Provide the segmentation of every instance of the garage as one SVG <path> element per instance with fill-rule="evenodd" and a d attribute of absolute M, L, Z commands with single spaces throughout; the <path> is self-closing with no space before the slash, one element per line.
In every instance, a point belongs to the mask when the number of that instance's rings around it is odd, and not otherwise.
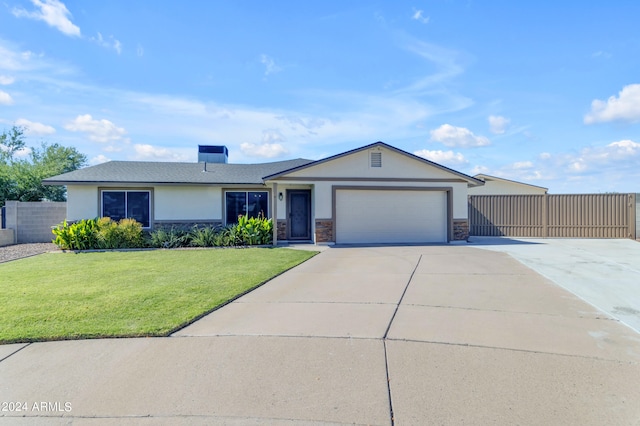
<path fill-rule="evenodd" d="M 378 188 L 363 188 L 335 189 L 335 209 L 336 243 L 348 244 L 377 243 L 448 243 L 448 192 L 444 190 L 433 190 L 429 188 L 407 188 L 401 189 L 376 187 Z"/>

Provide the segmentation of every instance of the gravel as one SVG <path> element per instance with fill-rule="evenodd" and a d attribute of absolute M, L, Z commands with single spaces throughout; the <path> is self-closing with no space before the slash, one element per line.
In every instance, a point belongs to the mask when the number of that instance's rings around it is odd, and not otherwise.
<path fill-rule="evenodd" d="M 50 243 L 27 243 L 23 244 L 19 244 L 0 247 L 0 263 L 6 262 L 39 254 L 51 251 L 58 250 L 54 244 Z"/>

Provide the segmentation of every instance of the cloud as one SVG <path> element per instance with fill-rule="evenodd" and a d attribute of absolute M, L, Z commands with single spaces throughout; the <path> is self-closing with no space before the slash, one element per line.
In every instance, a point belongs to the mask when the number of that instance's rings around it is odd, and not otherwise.
<path fill-rule="evenodd" d="M 120 55 L 122 51 L 122 46 L 120 41 L 114 38 L 111 34 L 108 39 L 104 39 L 101 33 L 97 31 L 97 37 L 91 37 L 90 40 L 103 47 L 109 49 L 114 49 Z"/>
<path fill-rule="evenodd" d="M 37 122 L 33 122 L 26 119 L 21 118 L 15 121 L 15 125 L 25 128 L 24 135 L 49 135 L 55 133 L 56 131 L 54 127 Z"/>
<path fill-rule="evenodd" d="M 132 158 L 133 160 L 146 161 L 174 161 L 183 162 L 188 160 L 189 156 L 177 150 L 155 146 L 148 144 L 133 144 L 133 150 L 134 154 Z"/>
<path fill-rule="evenodd" d="M 64 126 L 67 130 L 75 132 L 82 132 L 88 134 L 89 139 L 96 142 L 106 143 L 106 142 L 123 140 L 126 133 L 127 133 L 124 128 L 117 127 L 114 123 L 106 119 L 98 120 L 93 119 L 91 115 L 86 114 L 77 116 L 73 121 Z"/>
<path fill-rule="evenodd" d="M 435 150 L 430 150 L 422 149 L 424 150 L 415 151 L 414 154 L 440 164 L 455 166 L 463 165 L 468 163 L 468 162 L 461 153 L 456 153 L 450 150 L 449 151 Z"/>
<path fill-rule="evenodd" d="M 14 102 L 12 97 L 6 92 L 0 90 L 0 105 L 12 105 Z"/>
<path fill-rule="evenodd" d="M 505 133 L 506 128 L 510 122 L 510 120 L 502 116 L 495 116 L 491 115 L 488 119 L 490 127 L 490 131 L 495 134 L 501 134 Z"/>
<path fill-rule="evenodd" d="M 245 155 L 253 157 L 269 158 L 273 158 L 281 156 L 288 153 L 288 151 L 282 144 L 278 143 L 266 143 L 258 144 L 246 143 L 242 143 L 240 146 L 241 150 Z"/>
<path fill-rule="evenodd" d="M 522 161 L 518 162 L 514 162 L 511 166 L 511 168 L 518 170 L 523 170 L 530 169 L 534 167 L 534 164 L 530 161 Z"/>
<path fill-rule="evenodd" d="M 606 101 L 596 99 L 592 101 L 591 108 L 591 112 L 584 117 L 584 124 L 592 124 L 600 122 L 620 121 L 633 123 L 640 121 L 640 84 L 632 84 L 626 86 L 619 92 L 618 97 L 612 96 Z"/>
<path fill-rule="evenodd" d="M 0 85 L 9 85 L 15 82 L 15 80 L 13 77 L 2 75 L 0 75 Z"/>
<path fill-rule="evenodd" d="M 267 76 L 271 74 L 274 74 L 279 72 L 282 71 L 282 68 L 276 65 L 274 59 L 262 53 L 260 61 L 265 67 L 265 71 L 264 75 Z"/>
<path fill-rule="evenodd" d="M 439 128 L 430 131 L 431 137 L 431 141 L 439 142 L 450 147 L 460 147 L 464 148 L 479 147 L 490 145 L 490 142 L 488 138 L 481 136 L 477 136 L 467 128 L 457 127 L 447 124 L 442 124 Z"/>
<path fill-rule="evenodd" d="M 414 9 L 414 14 L 412 15 L 412 19 L 420 22 L 424 24 L 425 24 L 429 23 L 430 19 L 430 17 L 428 16 L 424 16 L 424 11 L 422 10 L 418 10 Z"/>
<path fill-rule="evenodd" d="M 111 159 L 102 154 L 100 154 L 94 157 L 89 160 L 89 165 L 95 165 L 111 161 Z"/>
<path fill-rule="evenodd" d="M 39 9 L 31 12 L 21 8 L 13 8 L 12 13 L 17 17 L 23 17 L 31 19 L 44 21 L 50 26 L 57 29 L 66 35 L 71 36 L 81 36 L 80 28 L 72 23 L 69 19 L 71 15 L 69 11 L 63 3 L 58 0 L 30 0 Z"/>
<path fill-rule="evenodd" d="M 138 44 L 136 48 L 136 54 L 139 58 L 140 57 L 144 56 L 144 49 L 142 45 L 140 44 Z"/>
<path fill-rule="evenodd" d="M 540 155 L 541 160 L 557 170 L 564 170 L 569 172 L 578 174 L 583 173 L 595 174 L 604 173 L 609 171 L 619 173 L 623 173 L 627 171 L 634 173 L 637 172 L 637 165 L 640 161 L 640 144 L 630 140 L 620 140 L 603 146 L 589 147 L 584 148 L 576 153 L 564 153 L 553 155 L 546 153 Z"/>

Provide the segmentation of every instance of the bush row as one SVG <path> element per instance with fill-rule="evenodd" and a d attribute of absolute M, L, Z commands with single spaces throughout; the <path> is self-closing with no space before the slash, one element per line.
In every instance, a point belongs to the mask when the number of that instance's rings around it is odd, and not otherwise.
<path fill-rule="evenodd" d="M 118 223 L 108 218 L 85 219 L 75 223 L 69 224 L 65 221 L 51 230 L 55 236 L 53 243 L 62 249 L 73 250 L 138 248 L 219 247 L 272 244 L 273 221 L 262 216 L 255 218 L 248 218 L 244 216 L 239 216 L 237 224 L 224 227 L 202 227 L 197 225 L 187 230 L 173 227 L 169 229 L 161 228 L 147 233 L 143 231 L 141 224 L 132 219 L 122 219 Z"/>

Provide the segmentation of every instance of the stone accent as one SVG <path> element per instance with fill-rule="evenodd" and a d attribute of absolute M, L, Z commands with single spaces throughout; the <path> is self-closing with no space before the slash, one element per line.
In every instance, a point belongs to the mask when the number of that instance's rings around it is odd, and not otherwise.
<path fill-rule="evenodd" d="M 318 243 L 334 242 L 335 241 L 333 233 L 333 220 L 329 219 L 319 219 L 315 221 L 315 242 Z"/>
<path fill-rule="evenodd" d="M 453 219 L 453 240 L 455 241 L 468 240 L 469 234 L 469 223 L 467 219 Z"/>
<path fill-rule="evenodd" d="M 287 240 L 287 220 L 285 219 L 283 220 L 277 220 L 277 237 L 278 241 L 282 241 Z"/>
<path fill-rule="evenodd" d="M 29 202 L 7 201 L 5 205 L 5 221 L 6 229 L 13 229 L 14 235 L 15 243 L 40 243 L 51 242 L 54 237 L 52 233 L 52 227 L 62 222 L 66 216 L 66 202 Z"/>

